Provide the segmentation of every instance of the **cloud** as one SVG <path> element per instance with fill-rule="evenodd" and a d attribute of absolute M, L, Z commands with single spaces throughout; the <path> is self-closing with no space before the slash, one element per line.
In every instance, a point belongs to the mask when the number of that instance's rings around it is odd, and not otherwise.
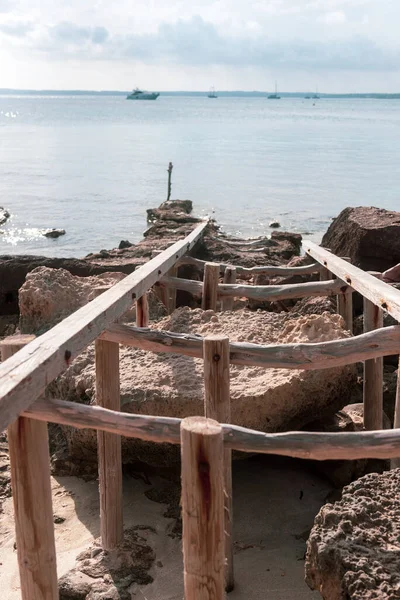
<path fill-rule="evenodd" d="M 0 0 L 0 14 L 3 13 L 7 13 L 13 10 L 15 4 L 14 0 Z"/>
<path fill-rule="evenodd" d="M 203 67 L 250 67 L 280 70 L 289 69 L 299 69 L 306 70 L 319 69 L 351 71 L 396 71 L 400 69 L 400 53 L 398 49 L 392 50 L 386 49 L 364 36 L 349 35 L 335 38 L 315 39 L 305 36 L 284 39 L 275 35 L 273 29 L 259 26 L 243 27 L 240 33 L 220 30 L 212 23 L 197 15 L 189 19 L 160 24 L 154 33 L 113 34 L 101 26 L 83 26 L 66 20 L 47 28 L 39 27 L 33 33 L 31 24 L 10 24 L 0 26 L 0 31 L 9 35 L 27 36 L 30 47 L 47 54 L 53 59 L 74 58 L 79 60 L 134 61 L 150 65 L 173 65 Z M 338 24 L 343 18 L 341 11 L 327 12 L 329 25 Z"/>
<path fill-rule="evenodd" d="M 13 37 L 25 37 L 29 33 L 35 29 L 32 23 L 16 22 L 12 22 L 10 23 L 0 24 L 0 33 Z"/>
<path fill-rule="evenodd" d="M 109 36 L 108 30 L 103 27 L 83 27 L 70 22 L 62 22 L 52 27 L 49 30 L 50 37 L 61 46 L 70 44 L 80 46 L 89 42 L 93 42 L 95 44 L 104 44 Z"/>

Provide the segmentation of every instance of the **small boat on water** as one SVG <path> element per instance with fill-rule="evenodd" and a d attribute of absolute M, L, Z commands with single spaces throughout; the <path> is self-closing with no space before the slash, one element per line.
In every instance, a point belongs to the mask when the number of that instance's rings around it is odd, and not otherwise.
<path fill-rule="evenodd" d="M 277 82 L 275 82 L 275 93 L 268 96 L 268 99 L 280 99 L 282 98 L 278 95 L 277 90 Z"/>
<path fill-rule="evenodd" d="M 209 95 L 208 93 L 208 98 L 218 98 L 217 94 L 215 93 L 215 89 L 213 86 L 210 90 Z"/>
<path fill-rule="evenodd" d="M 132 93 L 128 94 L 127 99 L 134 100 L 156 100 L 160 94 L 155 92 L 146 92 L 142 91 L 137 88 L 132 91 Z"/>

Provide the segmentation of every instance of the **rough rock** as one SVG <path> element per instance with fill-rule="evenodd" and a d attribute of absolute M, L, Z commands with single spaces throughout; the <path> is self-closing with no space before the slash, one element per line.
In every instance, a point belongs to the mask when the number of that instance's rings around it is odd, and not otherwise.
<path fill-rule="evenodd" d="M 280 222 L 275 220 L 274 220 L 269 223 L 269 227 L 274 228 L 280 228 L 281 226 Z"/>
<path fill-rule="evenodd" d="M 32 256 L 28 255 L 12 256 L 0 256 L 0 315 L 7 315 L 18 314 L 18 291 L 24 283 L 27 274 L 39 267 L 47 267 L 53 269 L 64 269 L 73 275 L 87 277 L 108 272 L 122 272 L 127 274 L 133 272 L 137 266 L 131 263 L 126 264 L 121 260 L 121 264 L 113 263 L 95 263 L 84 260 L 69 258 L 52 258 L 40 256 Z"/>
<path fill-rule="evenodd" d="M 4 224 L 8 219 L 10 216 L 10 214 L 5 208 L 1 207 L 0 208 L 0 225 Z"/>
<path fill-rule="evenodd" d="M 152 528 L 144 526 L 138 526 L 125 531 L 123 541 L 115 550 L 103 551 L 100 539 L 96 540 L 90 548 L 80 554 L 77 558 L 76 566 L 63 576 L 59 581 L 59 588 L 60 600 L 131 600 L 135 584 L 144 585 L 151 583 L 153 579 L 148 573 L 155 559 L 155 553 L 147 542 L 146 533 L 151 533 Z"/>
<path fill-rule="evenodd" d="M 307 543 L 307 551 L 305 569 L 307 583 L 311 589 L 319 591 L 324 600 L 392 600 L 400 598 L 400 506 L 398 499 L 398 492 L 400 484 L 400 470 L 396 469 L 382 474 L 370 474 L 365 476 L 344 488 L 341 501 L 323 506 L 316 518 Z"/>
<path fill-rule="evenodd" d="M 365 270 L 384 271 L 400 262 L 400 212 L 389 211 L 374 207 L 345 208 L 332 223 L 323 238 L 321 245 L 328 248 L 337 255 L 350 257 L 353 264 Z"/>
<path fill-rule="evenodd" d="M 20 327 L 22 333 L 41 333 L 50 328 L 79 308 L 83 306 L 126 276 L 122 273 L 106 273 L 89 277 L 77 277 L 72 275 L 64 269 L 50 269 L 46 267 L 38 267 L 28 274 L 25 282 L 19 291 Z M 149 303 L 150 315 L 159 317 L 165 314 L 165 310 L 153 292 L 149 292 Z M 125 316 L 125 320 L 135 320 L 135 314 L 134 307 Z"/>
<path fill-rule="evenodd" d="M 298 300 L 292 309 L 291 309 L 290 313 L 293 317 L 306 315 L 327 313 L 336 314 L 336 300 L 331 297 L 313 297 L 309 298 L 305 298 Z M 343 324 L 344 327 L 344 321 Z"/>
<path fill-rule="evenodd" d="M 374 459 L 358 459 L 356 460 L 340 460 L 316 461 L 315 464 L 317 469 L 327 477 L 336 488 L 341 488 L 362 476 L 368 473 L 375 472 L 382 472 L 389 467 L 389 461 Z M 311 431 L 339 433 L 340 432 L 351 432 L 364 431 L 363 423 L 364 407 L 363 403 L 347 404 L 343 409 L 334 414 L 332 417 L 317 421 L 307 426 L 307 430 Z M 391 423 L 387 415 L 383 413 L 383 429 L 391 429 Z"/>
<path fill-rule="evenodd" d="M 355 384 L 355 370 L 353 366 L 315 371 L 269 369 L 231 365 L 231 401 L 232 423 L 268 432 L 298 429 L 320 416 L 332 414 L 350 401 Z M 121 407 L 124 412 L 178 417 L 182 418 L 203 413 L 203 360 L 184 356 L 149 353 L 133 348 L 121 347 L 120 356 L 121 390 Z M 185 306 L 156 324 L 156 328 L 182 333 L 191 332 L 204 336 L 215 333 L 225 333 L 233 341 L 246 341 L 260 344 L 310 342 L 345 338 L 349 334 L 343 330 L 341 318 L 337 315 L 315 315 L 292 320 L 285 314 L 239 311 L 216 314 L 212 311 L 191 310 Z M 51 391 L 56 397 L 88 403 L 94 402 L 95 392 L 93 347 L 88 347 L 59 379 Z M 140 460 L 158 465 L 174 456 L 176 450 L 169 445 L 147 444 L 138 440 L 124 440 L 124 461 Z M 67 436 L 71 457 L 94 456 L 96 435 L 89 432 L 67 429 Z"/>
<path fill-rule="evenodd" d="M 118 247 L 119 250 L 129 248 L 133 246 L 134 246 L 134 244 L 127 240 L 121 240 Z"/>
<path fill-rule="evenodd" d="M 57 238 L 61 236 L 66 234 L 66 231 L 63 229 L 57 229 L 53 228 L 44 232 L 43 233 L 44 236 L 50 238 Z"/>

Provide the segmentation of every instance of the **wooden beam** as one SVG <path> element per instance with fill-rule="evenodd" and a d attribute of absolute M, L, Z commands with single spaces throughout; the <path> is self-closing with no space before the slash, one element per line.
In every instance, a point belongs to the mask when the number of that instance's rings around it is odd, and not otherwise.
<path fill-rule="evenodd" d="M 202 288 L 202 310 L 210 310 L 217 311 L 218 280 L 219 282 L 219 265 L 212 263 L 208 263 L 205 265 L 204 274 Z M 176 279 L 181 280 L 178 278 L 174 278 Z"/>
<path fill-rule="evenodd" d="M 230 394 L 230 370 L 229 347 L 229 337 L 215 335 L 205 338 L 203 344 L 205 400 L 204 405 L 206 417 L 222 423 L 230 423 L 231 419 Z M 233 591 L 234 585 L 233 550 L 233 529 L 232 478 L 232 458 L 230 449 L 225 449 L 223 465 L 224 475 L 224 501 L 225 505 L 224 518 L 226 574 L 225 575 L 225 587 L 227 592 Z"/>
<path fill-rule="evenodd" d="M 184 568 L 184 588 L 185 600 L 224 600 L 225 596 L 224 584 L 225 572 L 223 465 L 223 436 L 221 426 L 215 421 L 201 417 L 191 417 L 182 421 L 181 430 L 182 492 L 182 510 L 183 532 L 182 536 Z"/>
<path fill-rule="evenodd" d="M 400 291 L 383 282 L 372 275 L 364 271 L 323 249 L 313 242 L 307 240 L 303 242 L 303 247 L 309 255 L 320 262 L 323 266 L 327 268 L 339 278 L 344 281 L 356 291 L 393 316 L 396 320 L 400 321 Z"/>
<path fill-rule="evenodd" d="M 224 274 L 226 268 L 235 268 L 238 275 L 248 274 L 251 275 L 260 274 L 273 275 L 285 277 L 289 276 L 310 274 L 318 272 L 322 269 L 321 265 L 317 262 L 312 264 L 298 267 L 266 266 L 258 266 L 249 268 L 237 265 L 232 265 L 221 263 L 219 263 L 220 273 Z M 206 263 L 207 262 L 187 255 L 185 255 L 177 264 L 182 265 L 187 264 L 195 266 L 203 271 Z"/>
<path fill-rule="evenodd" d="M 224 447 L 252 453 L 276 454 L 314 460 L 333 460 L 371 458 L 391 458 L 400 456 L 400 429 L 343 433 L 327 433 L 297 432 L 269 434 L 233 425 L 223 424 L 224 440 Z M 90 428 L 144 440 L 180 444 L 180 429 L 181 419 L 122 413 L 92 406 L 58 400 L 37 401 L 37 402 L 23 414 L 33 419 L 48 421 L 72 426 L 78 428 Z"/>
<path fill-rule="evenodd" d="M 6 427 L 44 391 L 47 385 L 69 366 L 72 360 L 103 331 L 130 308 L 134 299 L 141 296 L 151 287 L 188 251 L 192 248 L 203 234 L 208 223 L 204 222 L 185 238 L 177 242 L 95 299 L 65 319 L 49 331 L 33 341 L 0 366 L 0 431 Z"/>
<path fill-rule="evenodd" d="M 224 278 L 223 280 L 224 284 L 236 284 L 236 268 L 227 266 L 224 273 Z M 232 311 L 233 307 L 234 297 L 223 297 L 221 303 L 221 311 Z"/>
<path fill-rule="evenodd" d="M 313 282 L 299 284 L 283 285 L 268 285 L 260 286 L 236 284 L 219 284 L 217 290 L 218 297 L 243 297 L 260 300 L 273 301 L 288 299 L 294 299 L 315 296 L 331 296 L 347 290 L 349 286 L 338 280 L 331 281 Z M 203 286 L 201 282 L 179 278 L 165 277 L 161 280 L 161 285 L 175 288 L 190 292 L 194 295 L 201 295 L 203 290 Z"/>
<path fill-rule="evenodd" d="M 99 480 L 100 502 L 100 530 L 102 546 L 106 551 L 116 548 L 123 538 L 122 489 L 122 474 L 121 437 L 104 431 L 97 431 L 98 451 Z M 95 343 L 96 389 L 96 401 L 99 406 L 116 411 L 120 410 L 119 344 L 98 339 Z"/>
<path fill-rule="evenodd" d="M 382 429 L 383 425 L 383 357 L 376 357 L 376 358 L 364 361 L 364 374 L 363 391 L 364 413 L 363 419 L 365 429 L 370 430 Z M 364 297 L 364 332 L 367 332 L 379 329 L 383 327 L 383 311 L 369 300 Z"/>
<path fill-rule="evenodd" d="M 176 292 L 177 292 L 176 288 L 167 288 L 166 290 L 167 304 L 167 310 L 168 314 L 172 314 L 176 308 Z M 177 277 L 178 270 L 178 266 L 174 265 L 168 272 L 168 276 L 175 277 Z"/>
<path fill-rule="evenodd" d="M 349 364 L 379 357 L 398 353 L 400 342 L 400 326 L 393 326 L 354 337 L 325 342 L 307 343 L 262 345 L 240 342 L 230 342 L 230 360 L 232 364 L 270 368 L 298 369 L 307 370 L 330 368 L 344 366 Z M 125 325 L 115 324 L 100 336 L 103 339 L 153 352 L 180 354 L 197 358 L 203 358 L 203 338 L 195 334 L 182 334 L 171 332 L 148 329 L 139 329 Z"/>
<path fill-rule="evenodd" d="M 8 427 L 8 437 L 15 522 L 17 548 L 22 600 L 58 600 L 58 584 L 52 502 L 49 448 L 47 426 L 47 422 L 20 417 Z M 21 335 L 8 337 L 1 344 L 2 361 L 8 359 L 25 345 L 33 340 L 35 336 Z"/>

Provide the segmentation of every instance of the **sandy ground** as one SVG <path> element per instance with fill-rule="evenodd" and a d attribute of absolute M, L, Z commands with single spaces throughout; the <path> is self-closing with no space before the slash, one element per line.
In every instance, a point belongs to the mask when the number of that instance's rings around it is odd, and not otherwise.
<path fill-rule="evenodd" d="M 233 479 L 234 485 L 234 531 L 235 553 L 234 560 L 236 588 L 228 597 L 232 600 L 317 600 L 321 595 L 311 592 L 304 582 L 304 563 L 305 541 L 316 514 L 332 488 L 303 462 L 286 459 L 259 456 L 234 463 Z M 183 600 L 183 589 L 181 539 L 169 535 L 175 523 L 174 519 L 163 517 L 167 506 L 148 499 L 144 493 L 152 488 L 162 489 L 166 482 L 159 477 L 151 475 L 147 481 L 129 476 L 124 477 L 124 521 L 126 526 L 138 525 L 151 526 L 155 531 L 146 530 L 142 533 L 156 552 L 156 558 L 150 572 L 154 579 L 154 583 L 136 589 L 133 598 L 149 600 Z M 99 508 L 97 482 L 87 482 L 74 477 L 62 477 L 52 480 L 54 515 L 66 520 L 55 525 L 59 576 L 65 574 L 74 564 L 75 558 L 99 533 Z M 13 547 L 15 539 L 12 517 L 12 500 L 8 499 L 4 504 L 4 511 L 0 519 L 0 584 L 3 600 L 19 599 L 19 585 L 16 552 Z"/>

